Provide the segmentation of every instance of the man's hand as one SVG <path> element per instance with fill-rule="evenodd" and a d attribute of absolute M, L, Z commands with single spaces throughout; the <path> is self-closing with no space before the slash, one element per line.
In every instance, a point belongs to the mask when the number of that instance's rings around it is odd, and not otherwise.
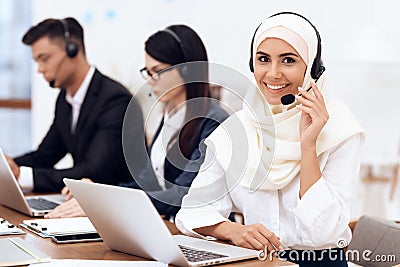
<path fill-rule="evenodd" d="M 20 168 L 13 159 L 14 158 L 8 157 L 10 156 L 5 155 L 7 161 L 16 179 L 18 180 L 18 179 L 20 175 Z"/>
<path fill-rule="evenodd" d="M 86 216 L 84 212 L 75 198 L 73 198 L 69 200 L 58 206 L 53 210 L 49 213 L 44 216 L 46 218 L 58 218 L 77 217 Z"/>

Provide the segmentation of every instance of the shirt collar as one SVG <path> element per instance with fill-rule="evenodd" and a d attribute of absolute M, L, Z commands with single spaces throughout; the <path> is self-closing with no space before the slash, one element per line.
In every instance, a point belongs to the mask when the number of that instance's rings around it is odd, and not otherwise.
<path fill-rule="evenodd" d="M 186 104 L 181 105 L 183 106 L 178 107 L 178 110 L 171 115 L 168 115 L 168 112 L 165 112 L 164 117 L 164 125 L 167 125 L 173 128 L 179 129 L 182 125 L 186 112 Z"/>
<path fill-rule="evenodd" d="M 91 66 L 84 79 L 77 91 L 73 97 L 67 92 L 65 99 L 69 104 L 73 105 L 75 104 L 81 106 L 85 98 L 88 88 L 93 76 L 95 71 L 95 67 L 93 66 Z"/>

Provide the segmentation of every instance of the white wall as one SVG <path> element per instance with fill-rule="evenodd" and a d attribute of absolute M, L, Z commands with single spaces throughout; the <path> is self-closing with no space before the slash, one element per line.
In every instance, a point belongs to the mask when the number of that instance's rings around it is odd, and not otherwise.
<path fill-rule="evenodd" d="M 208 50 L 210 61 L 227 65 L 236 69 L 250 77 L 248 63 L 250 40 L 257 25 L 266 17 L 279 11 L 293 11 L 301 13 L 310 19 L 317 27 L 322 37 L 325 63 L 330 75 L 331 92 L 344 100 L 355 113 L 369 133 L 365 149 L 376 156 L 395 152 L 400 138 L 400 121 L 396 115 L 400 113 L 400 108 L 397 102 L 400 95 L 400 43 L 398 9 L 396 1 L 388 0 L 355 1 L 343 0 L 332 1 L 302 0 L 283 0 L 279 1 L 267 0 L 248 1 L 210 0 L 153 0 L 141 1 L 119 0 L 72 0 L 68 1 L 52 0 L 33 0 L 33 16 L 35 24 L 44 18 L 74 16 L 83 24 L 89 61 L 105 73 L 125 84 L 133 91 L 143 83 L 138 71 L 144 64 L 143 43 L 150 34 L 171 24 L 184 23 L 194 28 L 203 39 Z M 56 92 L 48 87 L 40 75 L 33 75 L 33 146 L 38 144 L 47 130 L 52 119 Z M 384 48 L 369 52 L 364 51 L 370 42 L 362 43 L 358 49 L 353 47 L 360 40 L 356 35 L 369 24 L 376 25 L 387 40 L 382 41 L 394 49 Z M 145 106 L 150 102 L 144 94 L 138 97 Z M 356 52 L 361 52 L 364 59 L 354 59 Z M 372 40 L 382 39 L 382 37 L 371 36 Z"/>

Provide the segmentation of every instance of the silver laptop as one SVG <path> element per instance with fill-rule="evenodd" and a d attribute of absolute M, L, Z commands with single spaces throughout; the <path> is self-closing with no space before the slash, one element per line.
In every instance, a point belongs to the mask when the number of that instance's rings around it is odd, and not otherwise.
<path fill-rule="evenodd" d="M 4 154 L 0 147 L 0 203 L 8 207 L 34 217 L 38 217 L 43 216 L 48 213 L 53 209 L 64 201 L 65 198 L 66 197 L 60 194 L 50 195 L 39 195 L 24 197 L 23 193 L 14 175 L 9 166 Z"/>
<path fill-rule="evenodd" d="M 172 235 L 163 221 L 147 195 L 141 190 L 86 182 L 64 178 L 64 181 L 93 224 L 107 246 L 112 249 L 134 255 L 180 266 L 203 266 L 254 258 L 258 255 L 257 251 L 181 235 Z"/>

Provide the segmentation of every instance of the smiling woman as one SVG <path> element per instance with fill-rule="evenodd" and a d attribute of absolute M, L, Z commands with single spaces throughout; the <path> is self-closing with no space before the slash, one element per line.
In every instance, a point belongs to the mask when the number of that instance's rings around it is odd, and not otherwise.
<path fill-rule="evenodd" d="M 258 86 L 268 102 L 273 105 L 279 105 L 281 102 L 281 97 L 287 94 L 298 94 L 298 87 L 301 87 L 306 69 L 306 64 L 299 54 L 297 52 L 289 43 L 277 38 L 266 38 L 260 45 L 257 50 L 256 55 L 254 76 Z M 305 42 L 304 45 L 306 47 Z"/>
<path fill-rule="evenodd" d="M 205 162 L 209 163 L 208 168 L 196 177 L 176 217 L 176 224 L 183 233 L 199 237 L 210 236 L 229 241 L 236 245 L 274 254 L 279 250 L 279 255 L 302 266 L 347 266 L 343 249 L 337 245 L 339 240 L 351 241 L 351 232 L 348 226 L 350 218 L 350 206 L 353 187 L 358 175 L 360 164 L 360 150 L 363 140 L 363 130 L 349 110 L 339 101 L 324 98 L 326 73 L 321 60 L 320 37 L 314 26 L 301 15 L 289 12 L 282 12 L 269 17 L 257 28 L 252 41 L 250 67 L 259 88 L 249 88 L 242 109 L 230 117 L 205 140 L 207 147 Z M 228 216 L 232 210 L 243 214 L 245 226 L 229 221 Z M 302 254 L 305 249 L 316 255 L 321 255 L 316 259 L 291 259 L 292 254 Z M 282 106 L 281 97 L 293 93 L 296 101 L 292 104 Z M 313 92 L 305 91 L 311 87 Z"/>

